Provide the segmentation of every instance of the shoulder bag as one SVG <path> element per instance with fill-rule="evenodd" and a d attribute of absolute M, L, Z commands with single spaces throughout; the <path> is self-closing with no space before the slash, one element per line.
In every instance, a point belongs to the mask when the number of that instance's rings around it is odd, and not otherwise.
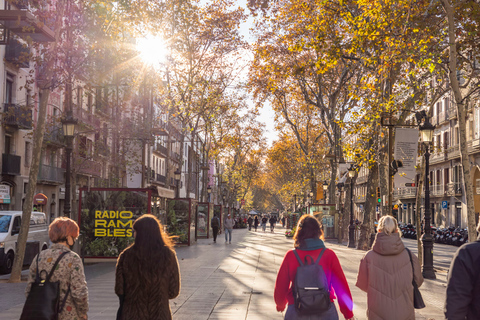
<path fill-rule="evenodd" d="M 416 283 L 415 284 L 414 276 L 414 275 L 413 275 L 412 282 L 414 290 L 414 299 L 413 297 L 414 307 L 416 309 L 421 309 L 425 307 L 425 305 L 422 296 Z M 409 255 L 412 268 L 412 275 L 413 273 L 414 274 L 414 270 L 411 252 L 410 251 L 407 247 L 406 249 Z"/>
<path fill-rule="evenodd" d="M 50 280 L 60 260 L 69 252 L 61 253 L 44 281 L 40 277 L 38 262 L 38 254 L 37 257 L 37 265 L 35 282 L 32 284 L 21 315 L 20 320 L 57 320 L 59 314 L 64 308 L 68 295 L 70 292 L 70 285 L 61 304 L 59 299 L 60 291 L 60 281 L 52 282 Z M 44 269 L 42 272 L 46 272 Z"/>

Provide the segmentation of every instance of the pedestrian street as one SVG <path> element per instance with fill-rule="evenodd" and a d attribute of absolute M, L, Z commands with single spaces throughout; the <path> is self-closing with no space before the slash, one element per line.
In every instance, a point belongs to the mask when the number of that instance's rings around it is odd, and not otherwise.
<path fill-rule="evenodd" d="M 229 320 L 283 319 L 283 314 L 276 311 L 273 299 L 274 284 L 277 272 L 286 251 L 293 247 L 293 240 L 284 236 L 285 229 L 277 227 L 274 233 L 259 231 L 255 232 L 244 229 L 233 229 L 232 244 L 226 244 L 222 233 L 214 244 L 212 239 L 199 239 L 195 245 L 176 248 L 181 274 L 181 291 L 179 296 L 170 302 L 174 319 L 183 320 L 224 319 Z M 118 303 L 118 299 L 114 292 L 115 261 L 102 263 L 86 264 L 85 269 L 88 285 L 90 310 L 88 314 L 91 320 L 115 319 Z M 348 281 L 354 301 L 354 314 L 357 319 L 366 319 L 366 294 L 354 286 L 360 260 L 365 252 L 349 248 L 345 245 L 340 245 L 334 240 L 327 240 L 327 247 L 334 250 L 338 256 Z M 416 319 L 443 319 L 443 306 L 445 295 L 446 269 L 438 269 L 436 280 L 426 280 L 420 289 L 427 307 L 416 311 Z M 25 283 L 9 284 L 0 281 L 0 320 L 18 319 L 25 299 L 24 293 Z M 456 249 L 448 245 L 449 251 L 440 246 L 435 245 L 435 252 L 447 259 Z M 405 244 L 416 253 L 416 240 L 406 239 Z M 8 279 L 8 275 L 2 275 L 0 279 Z"/>

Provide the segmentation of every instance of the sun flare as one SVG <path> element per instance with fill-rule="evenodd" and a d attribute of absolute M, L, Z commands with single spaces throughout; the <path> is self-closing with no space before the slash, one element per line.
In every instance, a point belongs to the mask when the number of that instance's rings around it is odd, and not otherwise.
<path fill-rule="evenodd" d="M 155 36 L 148 36 L 144 38 L 138 38 L 136 41 L 136 47 L 139 53 L 139 57 L 147 64 L 154 66 L 165 62 L 168 54 L 167 46 L 165 42 L 162 38 Z"/>

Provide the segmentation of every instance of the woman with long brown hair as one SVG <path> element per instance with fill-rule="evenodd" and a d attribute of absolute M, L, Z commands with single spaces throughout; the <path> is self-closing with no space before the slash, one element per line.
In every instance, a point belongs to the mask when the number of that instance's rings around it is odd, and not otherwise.
<path fill-rule="evenodd" d="M 316 319 L 325 319 L 332 320 L 339 319 L 335 305 L 333 301 L 336 295 L 341 312 L 346 319 L 353 319 L 353 303 L 350 290 L 342 268 L 336 255 L 331 249 L 327 249 L 323 241 L 323 230 L 318 220 L 313 215 L 303 215 L 299 220 L 294 237 L 294 249 L 287 252 L 280 267 L 275 284 L 274 295 L 277 311 L 282 312 L 288 303 L 288 307 L 285 316 L 285 320 Z M 326 277 L 330 299 L 330 307 L 325 311 L 305 316 L 301 315 L 296 309 L 293 291 L 294 281 L 296 277 L 297 269 L 300 265 L 298 258 L 302 261 L 307 261 L 308 256 L 312 257 L 312 261 L 317 261 L 322 268 Z"/>
<path fill-rule="evenodd" d="M 119 296 L 121 306 L 117 315 L 117 319 L 124 319 L 133 320 L 137 319 L 148 320 L 172 319 L 169 300 L 177 297 L 180 291 L 180 273 L 177 258 L 171 240 L 163 230 L 163 226 L 157 218 L 150 214 L 145 214 L 136 220 L 133 225 L 133 231 L 135 242 L 121 253 L 117 261 L 116 272 L 115 293 Z"/>

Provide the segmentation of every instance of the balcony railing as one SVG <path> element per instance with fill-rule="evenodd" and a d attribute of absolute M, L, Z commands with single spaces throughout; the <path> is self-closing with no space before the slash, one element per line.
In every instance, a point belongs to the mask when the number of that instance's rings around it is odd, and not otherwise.
<path fill-rule="evenodd" d="M 166 184 L 166 176 L 160 175 L 161 174 L 156 174 L 156 181 L 159 182 Z"/>
<path fill-rule="evenodd" d="M 2 174 L 11 175 L 20 175 L 21 157 L 16 155 L 10 154 L 4 154 L 6 153 L 2 154 Z"/>
<path fill-rule="evenodd" d="M 417 188 L 415 187 L 403 187 L 405 188 L 400 188 L 398 189 L 393 192 L 394 199 L 398 199 L 415 198 L 416 196 Z"/>
<path fill-rule="evenodd" d="M 96 176 L 101 176 L 101 170 L 102 168 L 101 163 L 91 160 L 85 159 L 81 159 L 81 163 L 79 163 L 79 167 L 78 171 L 80 174 L 84 174 Z"/>
<path fill-rule="evenodd" d="M 4 123 L 9 126 L 18 128 L 19 129 L 23 129 L 28 130 L 32 129 L 32 110 L 26 107 L 15 104 L 9 104 L 5 103 L 4 106 Z"/>
<path fill-rule="evenodd" d="M 164 155 L 165 156 L 169 155 L 168 154 L 168 149 L 162 145 L 160 144 L 156 144 L 154 150 Z"/>
<path fill-rule="evenodd" d="M 445 194 L 445 189 L 443 184 L 436 184 L 438 185 L 434 185 L 430 186 L 430 192 L 431 196 L 436 197 L 443 197 Z"/>
<path fill-rule="evenodd" d="M 41 164 L 39 168 L 38 177 L 38 181 L 41 182 L 53 183 L 58 184 L 62 184 L 64 181 L 64 175 L 65 169 Z"/>
<path fill-rule="evenodd" d="M 458 196 L 462 195 L 462 192 L 463 188 L 461 183 L 457 182 L 450 182 L 452 183 L 448 183 L 447 185 L 446 192 L 447 190 L 447 195 L 452 196 Z"/>
<path fill-rule="evenodd" d="M 43 140 L 48 143 L 59 145 L 64 145 L 64 137 L 62 129 L 60 126 L 55 126 L 52 124 L 50 124 L 46 126 L 46 127 Z"/>
<path fill-rule="evenodd" d="M 101 123 L 99 118 L 95 115 L 79 107 L 75 108 L 73 108 L 73 112 L 74 116 L 77 120 L 82 122 L 86 124 L 95 129 L 100 129 L 101 127 Z"/>

